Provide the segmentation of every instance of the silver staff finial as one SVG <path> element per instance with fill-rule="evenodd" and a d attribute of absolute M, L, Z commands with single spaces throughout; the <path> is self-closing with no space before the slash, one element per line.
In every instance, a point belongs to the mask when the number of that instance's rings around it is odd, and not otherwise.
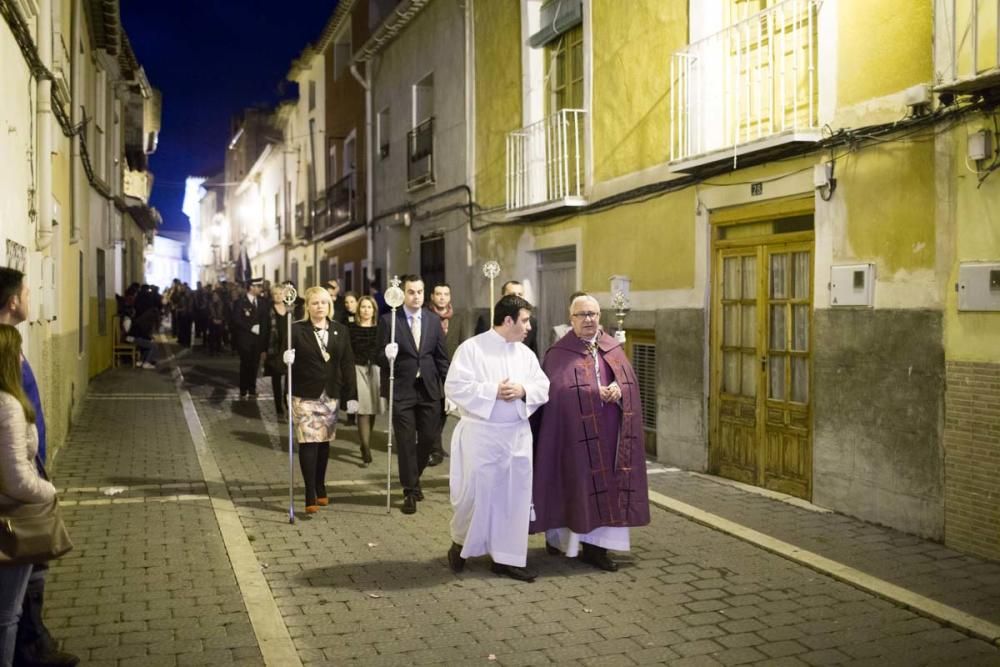
<path fill-rule="evenodd" d="M 494 260 L 490 260 L 483 264 L 482 269 L 484 276 L 491 280 L 495 279 L 500 274 L 501 268 L 498 262 Z"/>
<path fill-rule="evenodd" d="M 405 299 L 405 295 L 403 291 L 400 287 L 401 281 L 395 274 L 389 282 L 389 287 L 385 292 L 383 296 L 387 305 L 392 308 L 397 308 L 403 304 Z"/>

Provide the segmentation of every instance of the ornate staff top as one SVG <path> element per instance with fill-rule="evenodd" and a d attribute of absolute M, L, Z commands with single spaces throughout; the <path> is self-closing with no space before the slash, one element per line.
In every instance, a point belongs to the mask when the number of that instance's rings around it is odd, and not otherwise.
<path fill-rule="evenodd" d="M 623 291 L 619 290 L 614 295 L 611 302 L 612 309 L 623 319 L 625 314 L 627 314 L 630 310 L 630 301 Z"/>
<path fill-rule="evenodd" d="M 395 274 L 389 282 L 389 288 L 387 288 L 383 296 L 387 305 L 393 308 L 397 308 L 403 304 L 405 299 L 405 295 L 403 291 L 400 287 L 401 281 Z"/>
<path fill-rule="evenodd" d="M 292 306 L 295 302 L 298 296 L 297 291 L 292 285 L 285 285 L 284 292 L 282 298 L 282 302 L 288 306 Z"/>
<path fill-rule="evenodd" d="M 491 280 L 495 278 L 500 274 L 501 268 L 498 262 L 494 260 L 490 260 L 483 264 L 482 269 L 484 276 Z"/>

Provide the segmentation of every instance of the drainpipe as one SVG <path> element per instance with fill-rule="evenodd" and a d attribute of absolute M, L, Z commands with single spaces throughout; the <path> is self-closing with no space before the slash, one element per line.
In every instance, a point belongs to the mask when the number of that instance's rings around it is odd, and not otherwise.
<path fill-rule="evenodd" d="M 40 77 L 37 82 L 36 108 L 37 122 L 37 151 L 36 155 L 38 179 L 38 224 L 36 234 L 36 248 L 40 251 L 47 249 L 51 244 L 53 237 L 52 220 L 53 216 L 52 193 L 52 126 L 53 122 L 51 100 L 52 81 L 48 78 Z M 44 67 L 51 72 L 52 66 L 52 0 L 39 0 L 38 23 L 37 32 L 39 56 Z"/>
<path fill-rule="evenodd" d="M 372 128 L 372 95 L 370 79 L 370 70 L 371 64 L 369 60 L 366 65 L 366 74 L 363 79 L 358 71 L 356 62 L 351 64 L 350 69 L 353 76 L 365 90 L 365 116 L 366 188 L 366 206 L 365 217 L 367 244 L 366 252 L 367 262 L 367 276 L 370 283 L 375 280 L 373 228 L 371 224 L 373 216 L 373 147 L 371 143 L 373 135 Z M 384 285 L 379 288 L 385 289 Z"/>

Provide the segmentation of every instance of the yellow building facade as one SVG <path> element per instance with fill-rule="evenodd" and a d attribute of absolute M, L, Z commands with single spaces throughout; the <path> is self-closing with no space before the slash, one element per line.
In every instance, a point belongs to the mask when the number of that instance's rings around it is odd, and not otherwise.
<path fill-rule="evenodd" d="M 642 390 L 648 450 L 661 461 L 804 497 L 826 507 L 930 537 L 990 558 L 1000 558 L 1000 483 L 1000 416 L 984 397 L 997 398 L 1000 344 L 1000 264 L 994 109 L 982 95 L 996 70 L 995 1 L 990 13 L 950 15 L 952 3 L 926 1 L 901 12 L 898 2 L 718 0 L 694 3 L 653 0 L 556 2 L 476 0 L 471 17 L 474 40 L 474 183 L 473 262 L 497 259 L 504 279 L 522 279 L 538 307 L 542 341 L 552 342 L 551 326 L 565 322 L 568 294 L 580 289 L 598 296 L 610 329 L 612 287 L 626 291 L 632 306 L 625 323 Z M 969 136 L 985 137 L 985 154 L 971 158 Z M 477 304 L 486 308 L 492 295 L 481 278 Z M 963 20 L 983 23 L 978 31 L 962 30 Z"/>

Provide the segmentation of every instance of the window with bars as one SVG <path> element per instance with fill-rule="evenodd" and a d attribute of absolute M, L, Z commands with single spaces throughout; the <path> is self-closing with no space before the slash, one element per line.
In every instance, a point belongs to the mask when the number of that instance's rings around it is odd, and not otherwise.
<path fill-rule="evenodd" d="M 645 429 L 655 431 L 657 423 L 656 396 L 656 348 L 654 343 L 637 342 L 632 345 L 632 363 L 637 377 L 642 405 L 643 425 Z"/>

